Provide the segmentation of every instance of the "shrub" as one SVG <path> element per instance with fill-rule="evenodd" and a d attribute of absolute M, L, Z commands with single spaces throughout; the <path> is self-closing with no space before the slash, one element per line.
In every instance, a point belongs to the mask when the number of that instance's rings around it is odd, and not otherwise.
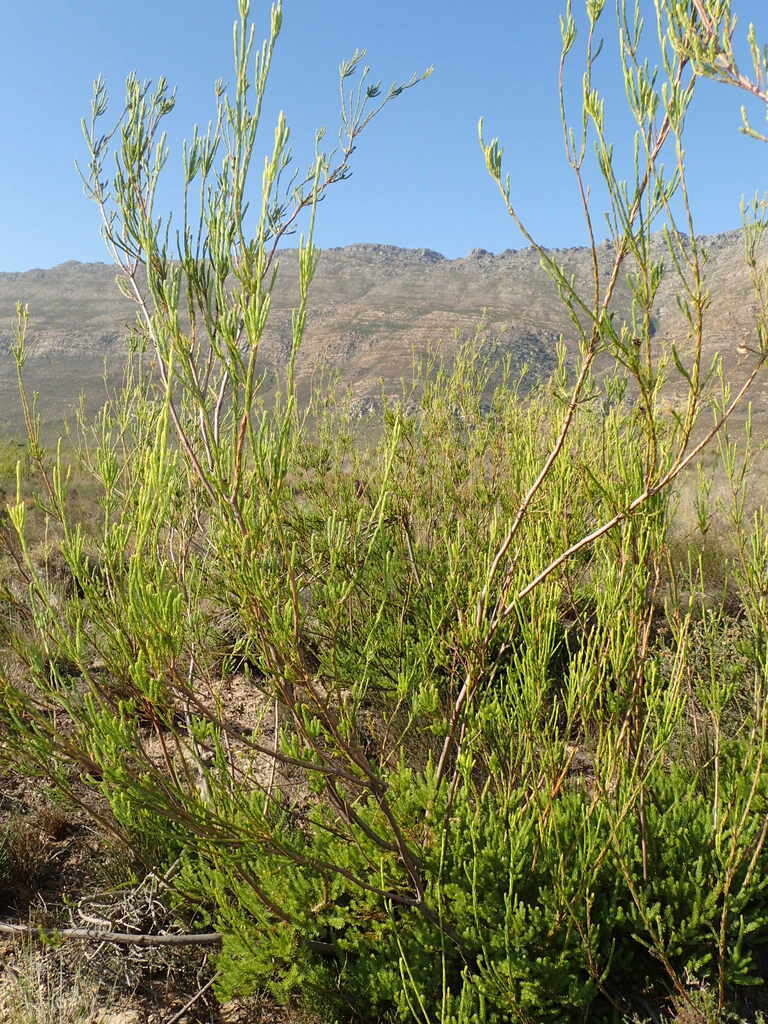
<path fill-rule="evenodd" d="M 174 257 L 150 211 L 166 154 L 159 130 L 173 103 L 164 81 L 151 89 L 129 78 L 118 173 L 109 194 L 105 180 L 104 87 L 95 87 L 87 180 L 139 314 L 138 344 L 155 355 L 158 377 L 135 376 L 83 439 L 82 459 L 102 488 L 102 532 L 88 543 L 69 513 L 63 459 L 47 460 L 23 389 L 32 453 L 46 486 L 45 509 L 62 529 L 61 552 L 74 584 L 64 596 L 33 571 L 22 499 L 7 508 L 27 577 L 29 688 L 6 679 L 0 710 L 12 763 L 71 792 L 72 772 L 109 800 L 112 817 L 101 819 L 152 868 L 179 861 L 174 897 L 225 934 L 218 967 L 221 993 L 248 993 L 266 985 L 283 998 L 299 991 L 337 1015 L 464 1022 L 610 1020 L 670 997 L 692 1007 L 691 986 L 710 985 L 720 1014 L 732 994 L 761 983 L 766 914 L 766 609 L 759 582 L 768 542 L 765 517 L 744 526 L 735 556 L 746 661 L 729 674 L 725 633 L 685 601 L 665 607 L 673 485 L 742 401 L 765 359 L 764 336 L 744 386 L 716 405 L 714 427 L 699 429 L 714 379 L 701 360 L 707 304 L 702 247 L 676 228 L 673 199 L 688 212 L 683 160 L 669 176 L 659 163 L 666 146 L 681 154 L 684 120 L 699 76 L 726 74 L 729 4 L 658 5 L 663 67 L 656 74 L 636 56 L 643 23 L 622 11 L 621 56 L 637 132 L 633 183 L 619 183 L 592 74 L 602 2 L 589 2 L 581 145 L 565 135 L 590 224 L 583 148 L 592 137 L 611 199 L 612 248 L 605 276 L 594 244 L 594 291 L 583 296 L 551 252 L 538 251 L 572 317 L 579 353 L 574 367 L 561 349 L 552 378 L 525 394 L 470 346 L 452 369 L 419 381 L 410 401 L 383 408 L 377 439 L 355 445 L 344 402 L 298 409 L 294 373 L 316 256 L 310 237 L 299 246 L 299 286 L 290 359 L 273 403 L 260 402 L 257 367 L 281 238 L 341 178 L 379 88 L 363 83 L 352 106 L 345 103 L 339 163 L 320 155 L 296 192 L 280 196 L 288 131 L 279 120 L 255 228 L 246 231 L 246 181 L 282 9 L 273 6 L 270 37 L 256 60 L 255 105 L 248 106 L 249 4 L 242 0 L 235 35 L 237 83 L 233 99 L 220 92 L 218 128 L 194 137 L 185 155 L 185 184 L 205 195 L 199 226 L 185 222 Z M 665 273 L 675 274 L 691 334 L 684 350 L 654 338 L 653 302 Z M 756 253 L 767 226 L 759 203 L 744 229 L 762 319 L 766 317 L 764 271 Z M 486 164 L 516 222 L 498 142 L 482 142 Z M 671 366 L 687 390 L 673 416 L 660 411 Z M 610 307 L 620 279 L 633 295 L 631 322 L 619 323 Z M 663 214 L 669 272 L 651 244 L 652 225 Z M 569 6 L 562 23 L 564 62 L 574 47 L 576 22 Z M 25 316 L 21 312 L 16 356 L 23 369 Z M 359 59 L 341 67 L 342 93 Z M 385 93 L 382 105 L 417 80 Z"/>

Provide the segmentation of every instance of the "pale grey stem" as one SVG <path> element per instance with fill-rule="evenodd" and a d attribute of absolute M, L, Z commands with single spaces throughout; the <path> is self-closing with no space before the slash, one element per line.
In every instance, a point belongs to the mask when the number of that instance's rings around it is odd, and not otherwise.
<path fill-rule="evenodd" d="M 0 922 L 0 933 L 15 935 L 36 936 L 43 938 L 59 938 L 78 941 L 95 941 L 100 943 L 107 942 L 123 945 L 133 945 L 143 947 L 217 945 L 222 942 L 222 934 L 218 932 L 204 933 L 160 934 L 156 935 L 112 932 L 94 928 L 65 928 L 61 929 Z"/>

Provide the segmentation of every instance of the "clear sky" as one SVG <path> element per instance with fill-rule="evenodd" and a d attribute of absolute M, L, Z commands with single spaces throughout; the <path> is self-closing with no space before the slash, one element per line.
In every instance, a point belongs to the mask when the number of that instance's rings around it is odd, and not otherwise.
<path fill-rule="evenodd" d="M 334 137 L 337 124 L 337 67 L 356 47 L 366 48 L 374 74 L 385 86 L 434 64 L 433 77 L 396 101 L 370 127 L 354 155 L 354 173 L 321 207 L 316 238 L 322 247 L 371 242 L 435 249 L 450 257 L 464 256 L 473 246 L 497 251 L 525 244 L 505 212 L 484 167 L 476 133 L 477 118 L 484 116 L 487 133 L 503 140 L 516 203 L 539 240 L 552 247 L 584 244 L 585 233 L 572 176 L 564 161 L 556 91 L 561 0 L 397 0 L 368 4 L 359 0 L 284 0 L 284 20 L 264 123 L 264 150 L 270 143 L 276 110 L 285 109 L 297 155 L 304 164 L 314 129 L 323 124 Z M 142 78 L 165 77 L 178 88 L 178 104 L 171 121 L 172 165 L 180 163 L 178 144 L 196 122 L 203 125 L 214 115 L 213 82 L 231 79 L 231 31 L 236 12 L 234 0 L 133 0 L 128 4 L 76 0 L 5 4 L 0 50 L 0 117 L 5 141 L 0 162 L 0 272 L 50 266 L 71 259 L 90 261 L 108 259 L 99 232 L 96 207 L 85 199 L 73 162 L 86 158 L 79 121 L 88 111 L 92 78 L 104 75 L 117 112 L 126 74 L 133 70 Z M 745 97 L 735 90 L 705 84 L 689 120 L 688 152 L 698 231 L 705 233 L 731 229 L 739 224 L 739 199 L 765 187 L 763 173 L 768 149 L 738 134 L 739 108 Z M 613 44 L 602 55 L 600 77 L 619 144 L 626 144 L 623 93 Z M 760 0 L 734 0 L 734 12 L 757 23 L 763 41 L 768 41 L 768 17 Z M 269 17 L 267 0 L 252 0 L 252 15 L 260 37 Z M 605 20 L 610 26 L 614 4 L 608 0 Z M 652 0 L 640 0 L 651 16 Z"/>

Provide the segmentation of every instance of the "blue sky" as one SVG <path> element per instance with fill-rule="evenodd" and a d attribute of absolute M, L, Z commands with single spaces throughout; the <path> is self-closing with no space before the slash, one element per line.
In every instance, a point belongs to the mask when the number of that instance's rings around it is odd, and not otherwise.
<path fill-rule="evenodd" d="M 332 137 L 337 125 L 337 66 L 358 47 L 366 47 L 374 75 L 387 85 L 434 64 L 434 75 L 391 105 L 361 138 L 352 179 L 340 185 L 320 209 L 316 239 L 322 247 L 371 242 L 435 249 L 454 258 L 478 246 L 495 252 L 524 245 L 484 168 L 476 134 L 477 119 L 484 116 L 487 133 L 503 140 L 516 203 L 536 236 L 547 246 L 583 245 L 585 233 L 572 176 L 563 158 L 556 89 L 561 0 L 481 0 L 388 0 L 384 3 L 362 3 L 358 0 L 284 0 L 284 19 L 264 122 L 264 148 L 270 143 L 275 112 L 285 109 L 297 158 L 304 164 L 315 127 L 325 125 Z M 214 115 L 213 82 L 231 78 L 231 31 L 236 12 L 235 0 L 134 0 L 128 5 L 81 0 L 39 0 L 5 5 L 0 52 L 0 115 L 5 141 L 0 168 L 0 272 L 48 267 L 66 260 L 106 260 L 95 207 L 84 196 L 73 162 L 86 159 L 79 121 L 88 111 L 92 78 L 104 75 L 117 112 L 126 73 L 134 71 L 142 78 L 166 77 L 179 93 L 171 124 L 171 174 L 180 160 L 178 145 L 196 122 L 204 125 Z M 739 134 L 739 109 L 744 97 L 735 90 L 705 84 L 688 120 L 690 183 L 700 233 L 728 230 L 739 223 L 739 198 L 764 188 L 765 148 Z M 613 46 L 606 46 L 599 74 L 619 147 L 627 143 L 622 87 Z M 745 26 L 754 19 L 768 41 L 768 23 L 759 0 L 733 0 Z M 267 24 L 268 2 L 254 0 L 251 11 L 260 37 Z M 598 214 L 604 205 L 598 185 L 594 192 Z M 613 1 L 606 8 L 607 28 L 612 21 Z M 651 0 L 641 0 L 641 6 L 651 15 Z"/>

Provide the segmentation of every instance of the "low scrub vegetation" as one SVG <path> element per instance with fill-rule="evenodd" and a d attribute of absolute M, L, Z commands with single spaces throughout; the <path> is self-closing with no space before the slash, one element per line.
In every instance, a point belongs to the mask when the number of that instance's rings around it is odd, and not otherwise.
<path fill-rule="evenodd" d="M 281 239 L 303 210 L 312 221 L 324 191 L 345 176 L 357 138 L 379 108 L 418 80 L 381 92 L 366 78 L 347 96 L 361 56 L 342 66 L 343 126 L 339 153 L 318 157 L 300 184 L 282 198 L 279 178 L 289 159 L 282 119 L 264 170 L 262 204 L 247 232 L 246 181 L 281 10 L 273 7 L 270 37 L 256 59 L 255 106 L 249 106 L 249 4 L 240 0 L 235 96 L 220 95 L 219 123 L 185 150 L 185 184 L 204 196 L 198 227 L 185 221 L 173 254 L 151 208 L 165 153 L 159 132 L 173 102 L 163 81 L 154 91 L 130 79 L 117 177 L 105 184 L 104 87 L 95 90 L 87 180 L 138 315 L 136 351 L 123 388 L 92 423 L 81 422 L 78 464 L 99 504 L 87 527 L 72 510 L 67 458 L 45 452 L 23 383 L 25 312 L 20 310 L 16 352 L 44 539 L 29 541 L 30 508 L 20 485 L 4 519 L 0 680 L 4 759 L 15 772 L 44 779 L 129 851 L 137 875 L 163 874 L 170 917 L 187 931 L 219 934 L 216 985 L 221 998 L 269 990 L 279 1000 L 299 999 L 331 1018 L 439 1022 L 726 1021 L 733 1010 L 756 1016 L 768 976 L 768 604 L 768 518 L 745 511 L 754 440 L 728 437 L 728 422 L 765 360 L 764 207 L 745 213 L 745 256 L 753 272 L 757 316 L 753 365 L 733 390 L 702 357 L 707 315 L 705 256 L 691 228 L 681 144 L 685 115 L 700 75 L 738 79 L 728 3 L 656 4 L 663 47 L 659 73 L 640 61 L 642 21 L 620 9 L 620 45 L 629 102 L 638 126 L 632 180 L 618 181 L 592 76 L 602 2 L 587 3 L 583 139 L 565 137 L 591 232 L 583 163 L 591 139 L 612 200 L 613 272 L 581 296 L 550 253 L 539 253 L 573 319 L 576 361 L 562 347 L 554 375 L 531 390 L 484 362 L 481 349 L 469 344 L 451 368 L 434 367 L 360 439 L 346 397 L 326 390 L 300 409 L 292 377 L 317 256 L 310 238 L 302 243 L 292 354 L 274 402 L 260 402 L 258 356 Z M 731 535 L 727 552 L 713 536 L 709 479 L 701 475 L 694 502 L 697 537 L 675 539 L 676 486 L 711 442 L 719 443 Z M 652 308 L 663 275 L 676 274 L 688 335 L 667 346 L 653 338 Z M 518 226 L 498 142 L 482 143 L 486 164 Z M 615 323 L 610 298 L 623 274 L 634 291 L 632 323 Z M 651 258 L 650 230 L 661 216 L 667 223 L 665 261 Z M 564 63 L 574 47 L 576 23 L 570 7 L 562 21 Z M 685 392 L 673 406 L 663 398 L 671 377 Z M 147 269 L 147 292 L 136 286 L 138 263 Z M 151 351 L 157 372 L 145 373 L 143 348 Z M 659 160 L 669 151 L 677 166 L 666 175 Z"/>

